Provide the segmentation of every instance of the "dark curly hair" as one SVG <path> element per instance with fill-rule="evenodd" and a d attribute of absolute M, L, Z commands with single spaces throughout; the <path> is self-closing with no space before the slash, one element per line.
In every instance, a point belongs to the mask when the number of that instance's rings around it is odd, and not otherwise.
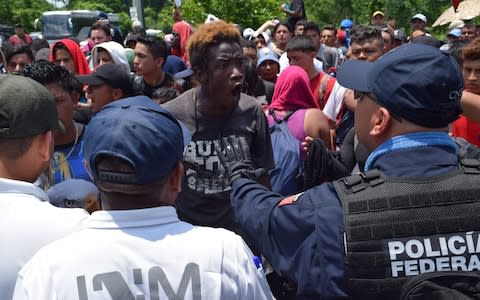
<path fill-rule="evenodd" d="M 32 63 L 28 65 L 22 70 L 21 75 L 28 77 L 44 85 L 55 83 L 60 85 L 66 92 L 71 93 L 74 91 L 78 91 L 79 86 L 81 90 L 81 84 L 75 77 L 75 76 L 62 66 L 45 61 L 38 61 Z"/>
<path fill-rule="evenodd" d="M 189 54 L 189 58 L 192 69 L 197 70 L 204 70 L 208 64 L 207 57 L 207 52 L 210 47 L 225 42 L 232 42 L 240 45 L 240 32 L 234 26 L 223 21 L 218 21 L 201 25 L 191 36 L 188 42 L 187 48 Z"/>

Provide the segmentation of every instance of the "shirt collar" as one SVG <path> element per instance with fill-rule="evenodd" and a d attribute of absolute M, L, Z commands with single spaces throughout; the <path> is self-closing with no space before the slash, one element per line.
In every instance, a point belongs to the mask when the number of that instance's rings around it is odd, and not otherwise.
<path fill-rule="evenodd" d="M 141 209 L 123 210 L 107 210 L 97 211 L 92 214 L 90 220 L 88 227 L 98 229 L 107 229 L 140 227 L 165 224 L 179 222 L 179 220 L 175 208 L 170 206 Z"/>
<path fill-rule="evenodd" d="M 22 181 L 3 178 L 0 178 L 0 193 L 4 193 L 23 194 L 31 195 L 37 198 L 42 201 L 47 201 L 49 200 L 48 196 L 42 189 L 35 185 L 29 182 Z"/>
<path fill-rule="evenodd" d="M 456 146 L 448 134 L 441 132 L 416 132 L 393 137 L 382 144 L 371 153 L 368 158 L 365 165 L 365 171 L 373 169 L 376 161 L 379 157 L 387 153 L 414 148 L 436 146 L 440 146 L 445 147 L 454 152 L 456 152 Z"/>

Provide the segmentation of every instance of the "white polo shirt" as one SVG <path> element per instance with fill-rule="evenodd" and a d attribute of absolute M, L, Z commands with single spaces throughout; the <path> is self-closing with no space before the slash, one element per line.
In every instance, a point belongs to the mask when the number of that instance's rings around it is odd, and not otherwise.
<path fill-rule="evenodd" d="M 68 209 L 55 207 L 48 202 L 48 197 L 44 191 L 31 183 L 0 178 L 0 252 L 0 299 L 11 299 L 13 292 L 18 271 L 22 268 L 25 263 L 42 247 L 47 244 L 83 228 L 89 215 L 82 209 Z"/>
<path fill-rule="evenodd" d="M 14 299 L 118 299 L 121 294 L 123 299 L 173 299 L 176 295 L 177 299 L 272 299 L 271 293 L 262 270 L 257 268 L 253 260 L 253 255 L 239 236 L 227 230 L 196 226 L 180 221 L 173 207 L 158 207 L 156 208 L 117 211 L 98 211 L 93 213 L 88 228 L 80 232 L 72 234 L 41 249 L 19 273 Z"/>

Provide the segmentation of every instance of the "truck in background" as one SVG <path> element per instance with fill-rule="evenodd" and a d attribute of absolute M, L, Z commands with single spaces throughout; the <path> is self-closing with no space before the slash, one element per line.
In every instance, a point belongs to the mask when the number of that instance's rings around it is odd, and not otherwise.
<path fill-rule="evenodd" d="M 99 19 L 99 15 L 104 13 L 102 11 L 88 10 L 71 10 L 69 11 L 48 11 L 43 13 L 40 19 L 35 19 L 35 30 L 39 30 L 40 25 L 41 27 L 42 37 L 51 43 L 61 39 L 73 37 L 80 41 L 82 41 L 88 38 L 90 27 L 95 21 Z M 120 20 L 118 15 L 114 13 L 107 13 L 110 25 L 114 27 L 118 28 L 120 24 Z"/>

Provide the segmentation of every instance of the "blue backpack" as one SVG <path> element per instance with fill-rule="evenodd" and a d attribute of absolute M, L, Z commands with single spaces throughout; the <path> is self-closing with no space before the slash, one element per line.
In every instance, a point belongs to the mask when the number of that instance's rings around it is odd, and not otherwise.
<path fill-rule="evenodd" d="M 270 128 L 271 139 L 275 165 L 274 169 L 270 172 L 272 191 L 285 195 L 292 195 L 301 191 L 303 187 L 303 164 L 300 157 L 300 145 L 298 140 L 293 136 L 287 125 L 288 118 L 296 111 L 289 111 L 283 119 L 278 119 L 275 114 L 274 110 L 270 108 L 269 113 L 273 118 L 275 122 Z"/>

